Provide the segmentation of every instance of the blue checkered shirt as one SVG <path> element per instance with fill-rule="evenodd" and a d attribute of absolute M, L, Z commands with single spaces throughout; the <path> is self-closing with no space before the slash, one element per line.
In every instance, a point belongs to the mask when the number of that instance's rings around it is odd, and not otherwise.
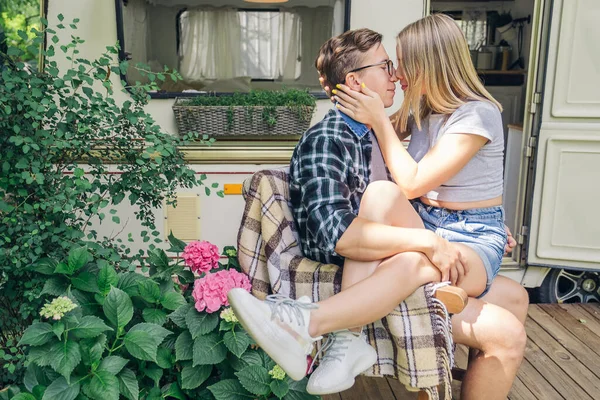
<path fill-rule="evenodd" d="M 321 121 L 309 129 L 299 141 L 294 151 L 290 165 L 290 195 L 293 215 L 300 237 L 302 250 L 305 256 L 316 261 L 342 266 L 345 259 L 334 251 L 338 241 L 357 215 L 361 199 L 370 181 L 372 142 L 369 128 L 338 111 L 331 109 Z"/>

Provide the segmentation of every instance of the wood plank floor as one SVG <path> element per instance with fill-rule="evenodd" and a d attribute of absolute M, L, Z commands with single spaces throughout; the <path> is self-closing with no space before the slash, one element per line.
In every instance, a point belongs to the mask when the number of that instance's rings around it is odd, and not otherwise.
<path fill-rule="evenodd" d="M 585 400 L 600 399 L 600 304 L 537 304 L 530 306 L 526 326 L 528 338 L 525 357 L 513 386 L 509 395 L 509 400 Z M 408 391 L 396 380 L 389 378 L 371 378 L 359 377 L 354 387 L 338 394 L 324 396 L 322 400 L 393 400 L 416 399 L 417 395 Z M 466 347 L 458 346 L 456 356 L 458 366 L 465 368 L 467 357 Z M 460 399 L 460 382 L 453 382 L 453 394 L 456 399 Z"/>

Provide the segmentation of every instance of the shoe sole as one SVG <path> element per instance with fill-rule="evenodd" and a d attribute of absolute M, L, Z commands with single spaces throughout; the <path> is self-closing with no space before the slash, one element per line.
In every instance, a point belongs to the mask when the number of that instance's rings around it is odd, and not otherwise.
<path fill-rule="evenodd" d="M 441 301 L 446 307 L 447 311 L 451 314 L 457 314 L 463 311 L 466 306 L 468 302 L 468 296 L 462 288 L 454 286 L 445 286 L 437 289 L 434 295 L 434 297 Z"/>
<path fill-rule="evenodd" d="M 264 328 L 270 320 L 267 318 L 254 318 L 251 310 L 251 306 L 250 302 L 244 301 L 245 294 L 233 288 L 228 294 L 228 300 L 239 322 L 246 331 L 263 350 L 282 368 L 291 379 L 298 381 L 302 379 L 306 376 L 307 364 L 307 359 L 305 354 L 290 354 L 291 350 L 290 346 L 282 345 L 278 345 L 277 341 L 269 340 L 270 335 L 268 335 Z M 304 360 L 303 366 L 292 360 L 295 358 L 300 358 Z M 294 339 L 290 336 L 290 341 L 295 341 Z"/>
<path fill-rule="evenodd" d="M 312 390 L 308 384 L 306 389 L 309 394 L 316 395 L 325 395 L 338 393 L 350 389 L 355 383 L 356 376 L 360 375 L 362 373 L 367 370 L 375 364 L 377 360 L 377 355 L 376 354 L 372 355 L 368 355 L 361 358 L 356 364 L 352 371 L 353 378 L 342 382 L 334 387 L 328 388 L 325 390 Z"/>

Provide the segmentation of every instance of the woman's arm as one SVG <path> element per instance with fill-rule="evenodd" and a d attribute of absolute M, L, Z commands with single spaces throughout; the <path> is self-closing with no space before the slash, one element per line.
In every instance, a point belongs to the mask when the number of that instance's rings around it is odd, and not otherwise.
<path fill-rule="evenodd" d="M 352 118 L 372 127 L 377 137 L 387 166 L 395 181 L 409 199 L 419 197 L 447 181 L 460 171 L 489 139 L 481 136 L 470 134 L 458 134 L 444 135 L 437 143 L 417 164 L 402 144 L 390 120 L 386 115 L 379 95 L 363 86 L 361 93 L 341 85 L 337 88 L 343 91 L 336 90 L 335 99 L 339 102 L 338 108 Z"/>
<path fill-rule="evenodd" d="M 419 197 L 436 188 L 446 182 L 460 171 L 488 140 L 484 137 L 471 134 L 458 134 L 444 135 L 427 153 L 417 164 L 397 138 L 396 133 L 391 124 L 385 124 L 383 121 L 373 126 L 381 148 L 386 163 L 395 181 L 409 199 Z"/>

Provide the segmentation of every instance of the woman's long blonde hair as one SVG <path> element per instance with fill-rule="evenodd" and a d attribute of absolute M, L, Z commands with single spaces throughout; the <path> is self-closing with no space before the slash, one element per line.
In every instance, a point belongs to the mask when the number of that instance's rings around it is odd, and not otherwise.
<path fill-rule="evenodd" d="M 431 113 L 450 114 L 467 101 L 474 100 L 484 100 L 492 102 L 502 111 L 502 107 L 485 88 L 479 79 L 470 57 L 468 45 L 461 30 L 451 17 L 441 14 L 434 14 L 423 18 L 405 27 L 397 36 L 397 43 L 402 52 L 402 60 L 408 85 L 403 103 L 400 109 L 397 121 L 402 131 L 406 131 L 409 117 L 412 114 L 416 124 L 421 130 L 421 120 Z M 425 95 L 421 94 L 425 87 Z"/>

